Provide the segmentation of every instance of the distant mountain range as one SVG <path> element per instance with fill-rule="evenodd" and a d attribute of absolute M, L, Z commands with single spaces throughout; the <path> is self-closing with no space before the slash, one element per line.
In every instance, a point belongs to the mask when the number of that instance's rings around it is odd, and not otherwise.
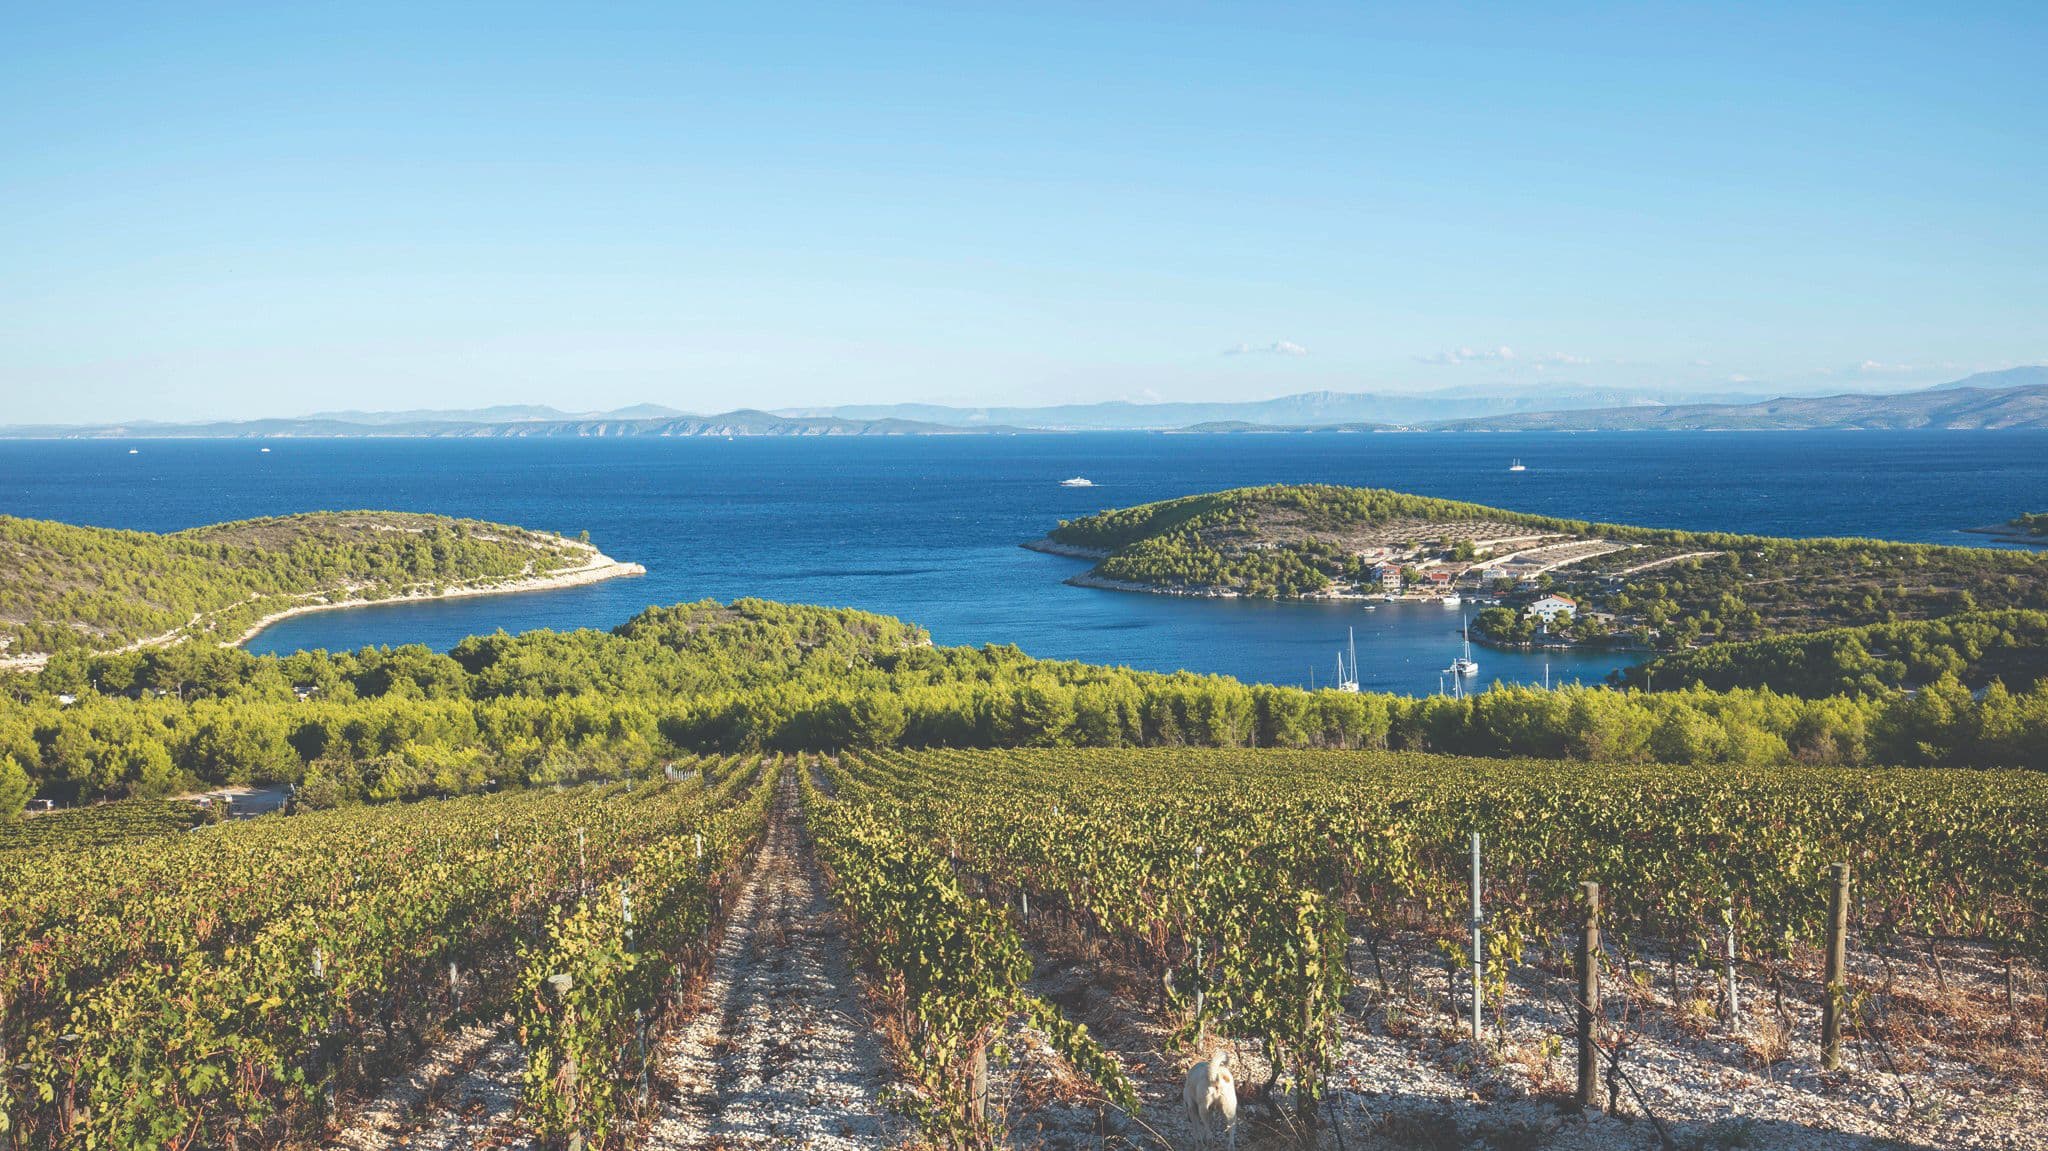
<path fill-rule="evenodd" d="M 1186 433 L 1356 433 L 1398 431 L 1806 430 L 1811 429 L 2048 428 L 2048 365 L 1984 373 L 1921 390 L 1886 394 L 1673 399 L 1656 391 L 1555 386 L 1541 390 L 1455 389 L 1415 394 L 1314 392 L 1246 402 L 1141 404 L 1125 402 L 1037 407 L 969 408 L 919 404 L 856 405 L 771 412 L 749 409 L 699 416 L 648 403 L 604 412 L 571 413 L 540 405 L 504 405 L 478 409 L 325 412 L 299 418 L 184 423 L 138 422 L 84 426 L 32 425 L 0 427 L 0 438 L 240 438 L 433 437 L 791 436 L 1014 434 L 1029 431 L 1168 431 Z"/>
<path fill-rule="evenodd" d="M 33 439 L 148 438 L 182 439 L 395 437 L 408 438 L 609 437 L 632 436 L 698 437 L 995 434 L 1020 430 L 1000 427 L 959 428 L 900 419 L 791 418 L 755 410 L 740 410 L 709 416 L 677 414 L 647 418 L 620 414 L 657 407 L 642 405 L 619 412 L 587 415 L 525 415 L 515 418 L 469 418 L 481 413 L 337 413 L 301 418 L 179 424 L 148 422 L 87 426 L 32 426 L 0 427 L 0 438 Z"/>
<path fill-rule="evenodd" d="M 2000 429 L 2048 427 L 2048 367 L 2027 367 L 1977 375 L 1922 390 L 1888 395 L 1847 394 L 1812 397 L 1789 397 L 1743 404 L 1681 404 L 1520 414 L 1453 421 L 1436 425 L 1436 430 L 1478 431 L 1773 430 L 1813 430 Z"/>
<path fill-rule="evenodd" d="M 344 411 L 315 413 L 307 418 L 348 424 L 385 426 L 397 424 L 556 422 L 596 419 L 631 420 L 685 416 L 689 413 L 655 404 L 637 404 L 629 407 L 599 412 L 568 412 L 544 405 L 500 405 L 479 409 L 420 409 L 391 412 Z"/>
<path fill-rule="evenodd" d="M 1497 414 L 1648 405 L 1685 399 L 1690 401 L 1753 400 L 1760 394 L 1700 395 L 1558 383 L 1541 388 L 1515 389 L 1469 387 L 1423 392 L 1308 392 L 1259 401 L 1137 403 L 1126 401 L 1035 407 L 967 407 L 924 404 L 849 405 L 778 409 L 780 416 L 858 419 L 894 418 L 969 427 L 993 424 L 1042 430 L 1189 430 L 1198 425 L 1238 424 L 1293 428 L 1364 424 L 1410 426 Z"/>

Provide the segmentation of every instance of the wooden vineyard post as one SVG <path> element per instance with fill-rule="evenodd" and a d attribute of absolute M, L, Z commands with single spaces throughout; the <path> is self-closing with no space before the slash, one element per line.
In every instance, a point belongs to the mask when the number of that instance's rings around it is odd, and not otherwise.
<path fill-rule="evenodd" d="M 1724 907 L 1724 1007 L 1728 1027 L 1732 1033 L 1740 1030 L 1740 1000 L 1737 967 L 1737 947 L 1734 908 L 1732 902 Z"/>
<path fill-rule="evenodd" d="M 988 1049 L 986 1041 L 974 1046 L 969 1058 L 969 1089 L 966 1117 L 975 1145 L 980 1144 L 982 1130 L 986 1121 L 986 1107 L 988 1092 Z"/>
<path fill-rule="evenodd" d="M 1205 1011 L 1206 973 L 1204 947 L 1204 938 L 1199 934 L 1195 941 L 1195 964 L 1196 986 L 1195 1006 L 1197 1025 L 1196 1041 L 1198 1049 L 1206 1042 L 1206 1022 Z M 1204 845 L 1198 843 L 1194 848 L 1195 865 L 1194 872 L 1194 885 L 1196 890 L 1201 890 L 1201 864 L 1204 852 Z"/>
<path fill-rule="evenodd" d="M 1472 1039 L 1476 1047 L 1482 1044 L 1482 993 L 1484 960 L 1483 945 L 1483 927 L 1485 922 L 1482 899 L 1481 834 L 1475 829 L 1471 834 L 1471 928 L 1472 1000 L 1470 1024 Z"/>
<path fill-rule="evenodd" d="M 1846 1006 L 1846 946 L 1849 890 L 1849 866 L 1844 862 L 1832 866 L 1832 885 L 1827 945 L 1824 970 L 1825 1000 L 1823 1020 L 1821 1061 L 1823 1069 L 1834 1070 L 1841 1066 L 1840 1044 L 1843 1014 Z"/>
<path fill-rule="evenodd" d="M 575 1101 L 578 1097 L 577 1089 L 580 1079 L 580 1068 L 572 1054 L 559 1074 L 559 1083 L 563 1093 L 571 1099 L 570 1118 L 575 1125 L 571 1127 L 565 1143 L 567 1151 L 584 1151 L 585 1135 L 581 1128 L 581 1107 Z M 558 973 L 548 977 L 547 982 L 554 993 L 562 1014 L 562 1028 L 565 1033 L 572 1027 L 573 1008 L 569 1003 L 569 995 L 574 986 L 573 976 L 567 973 Z"/>
<path fill-rule="evenodd" d="M 1599 1054 L 1597 1045 L 1600 1014 L 1600 984 L 1599 977 L 1600 931 L 1599 922 L 1600 884 L 1588 881 L 1581 884 L 1584 912 L 1583 928 L 1576 960 L 1576 972 L 1578 984 L 1577 1027 L 1578 1060 L 1576 1102 L 1581 1109 L 1596 1109 L 1599 1105 Z"/>

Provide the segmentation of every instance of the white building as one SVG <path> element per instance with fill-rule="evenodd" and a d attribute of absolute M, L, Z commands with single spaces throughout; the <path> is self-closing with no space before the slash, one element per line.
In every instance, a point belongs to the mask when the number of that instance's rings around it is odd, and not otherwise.
<path fill-rule="evenodd" d="M 1575 600 L 1570 597 L 1552 593 L 1544 596 L 1529 604 L 1525 611 L 1526 616 L 1540 619 L 1546 624 L 1552 623 L 1559 615 L 1570 616 L 1575 614 L 1578 606 Z"/>

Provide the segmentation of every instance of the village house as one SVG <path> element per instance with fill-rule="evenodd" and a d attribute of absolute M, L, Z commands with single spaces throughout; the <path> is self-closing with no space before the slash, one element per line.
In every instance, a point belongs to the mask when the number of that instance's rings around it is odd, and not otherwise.
<path fill-rule="evenodd" d="M 1491 566 L 1475 566 L 1466 570 L 1459 583 L 1472 588 L 1482 590 L 1488 589 L 1497 581 L 1506 577 L 1503 569 Z"/>
<path fill-rule="evenodd" d="M 1578 605 L 1575 600 L 1568 596 L 1553 593 L 1545 595 L 1529 604 L 1525 610 L 1525 616 L 1541 619 L 1546 625 L 1552 623 L 1560 615 L 1570 616 L 1576 613 Z"/>
<path fill-rule="evenodd" d="M 1365 571 L 1365 584 L 1374 585 L 1387 592 L 1399 592 L 1403 585 L 1401 568 L 1399 564 L 1382 562 L 1373 565 Z"/>

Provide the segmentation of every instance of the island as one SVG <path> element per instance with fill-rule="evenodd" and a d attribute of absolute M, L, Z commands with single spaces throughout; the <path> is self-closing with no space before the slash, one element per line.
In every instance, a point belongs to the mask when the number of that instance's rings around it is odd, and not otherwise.
<path fill-rule="evenodd" d="M 1988 609 L 2048 610 L 2048 558 L 2029 552 L 1853 539 L 1794 539 L 1576 521 L 1379 489 L 1297 485 L 1244 488 L 1112 510 L 1062 523 L 1031 548 L 1094 560 L 1094 567 L 1068 581 L 1082 586 L 1203 597 L 1454 601 L 1483 608 L 1474 618 L 1474 639 L 1496 645 L 1623 644 L 1662 652 L 1839 629 L 1940 620 Z"/>
<path fill-rule="evenodd" d="M 0 670 L 39 669 L 52 655 L 134 651 L 201 637 L 232 646 L 246 642 L 272 623 L 299 614 L 405 599 L 447 598 L 570 587 L 645 572 L 641 565 L 616 561 L 582 539 L 477 520 L 383 510 L 299 514 L 238 521 L 161 534 L 0 516 Z"/>
<path fill-rule="evenodd" d="M 1983 527 L 1963 529 L 1971 533 L 1989 536 L 2005 543 L 2029 547 L 2048 547 L 2048 512 L 2022 514 L 2002 523 Z"/>

